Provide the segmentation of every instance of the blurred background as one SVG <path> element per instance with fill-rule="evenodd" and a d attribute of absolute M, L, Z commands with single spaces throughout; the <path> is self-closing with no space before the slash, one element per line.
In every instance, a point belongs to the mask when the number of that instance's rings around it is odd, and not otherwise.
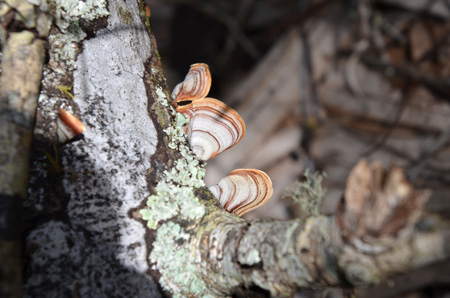
<path fill-rule="evenodd" d="M 357 0 L 351 1 L 327 0 L 148 0 L 151 28 L 156 38 L 165 74 L 171 89 L 184 78 L 191 64 L 201 62 L 209 64 L 212 75 L 212 87 L 208 96 L 219 99 L 238 111 L 248 127 L 246 134 L 240 143 L 208 162 L 206 184 L 210 186 L 236 168 L 256 168 L 267 172 L 274 184 L 274 196 L 266 205 L 245 215 L 247 219 L 260 218 L 288 219 L 306 214 L 289 196 L 289 191 L 303 176 L 305 170 L 328 173 L 324 182 L 327 192 L 321 206 L 322 213 L 332 214 L 343 195 L 347 174 L 361 158 L 382 161 L 386 167 L 395 164 L 403 166 L 416 187 L 432 189 L 433 195 L 427 205 L 428 210 L 450 216 L 450 0 Z M 356 297 L 450 297 L 450 262 L 416 272 L 377 288 L 355 291 Z M 298 293 L 296 297 L 349 297 L 354 294 L 349 290 L 333 289 Z"/>

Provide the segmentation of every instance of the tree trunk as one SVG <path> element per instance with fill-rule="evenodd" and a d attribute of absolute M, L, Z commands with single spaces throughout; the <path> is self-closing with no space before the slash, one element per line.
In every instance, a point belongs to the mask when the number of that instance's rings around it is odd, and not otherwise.
<path fill-rule="evenodd" d="M 45 65 L 35 129 L 29 193 L 25 206 L 27 229 L 25 244 L 27 262 L 24 285 L 24 295 L 30 297 L 158 297 L 158 289 L 148 272 L 149 268 L 147 247 L 151 242 L 152 236 L 142 223 L 133 218 L 135 211 L 140 209 L 149 193 L 146 175 L 151 166 L 150 159 L 155 152 L 158 141 L 158 133 L 149 115 L 148 97 L 151 92 L 148 88 L 147 67 L 151 65 L 154 75 L 158 75 L 156 50 L 151 41 L 137 2 L 126 4 L 120 1 L 102 1 L 69 3 L 56 1 L 53 8 L 54 24 L 49 40 L 49 62 Z M 67 110 L 79 118 L 87 127 L 83 140 L 57 146 L 56 123 L 59 107 Z"/>
<path fill-rule="evenodd" d="M 54 1 L 52 6 L 53 26 L 49 37 L 48 60 L 44 67 L 32 148 L 28 196 L 24 203 L 25 225 L 25 275 L 23 285 L 24 297 L 158 297 L 167 294 L 177 297 L 218 297 L 236 295 L 249 295 L 250 291 L 279 297 L 292 295 L 296 290 L 332 286 L 366 286 L 378 283 L 393 276 L 448 257 L 450 253 L 448 221 L 432 216 L 422 217 L 422 208 L 430 193 L 413 189 L 400 169 L 394 167 L 385 173 L 378 164 L 360 163 L 351 174 L 338 216 L 317 216 L 285 222 L 266 220 L 247 221 L 222 209 L 203 183 L 204 163 L 199 162 L 189 149 L 183 129 L 170 102 L 169 92 L 162 72 L 154 38 L 150 32 L 143 3 L 111 0 L 78 3 Z M 70 111 L 87 126 L 83 139 L 61 145 L 56 142 L 58 108 Z"/>

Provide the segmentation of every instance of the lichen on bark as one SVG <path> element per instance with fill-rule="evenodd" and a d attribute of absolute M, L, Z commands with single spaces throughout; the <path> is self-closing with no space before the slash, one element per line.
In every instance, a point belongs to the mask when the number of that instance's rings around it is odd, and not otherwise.
<path fill-rule="evenodd" d="M 208 211 L 208 201 L 199 199 L 195 190 L 206 186 L 202 180 L 205 174 L 204 163 L 199 162 L 187 145 L 187 141 L 183 126 L 186 122 L 185 116 L 175 112 L 161 86 L 156 86 L 156 100 L 168 114 L 172 115 L 172 122 L 165 127 L 164 132 L 168 136 L 167 147 L 177 150 L 179 158 L 174 161 L 172 167 L 164 171 L 154 189 L 155 193 L 148 198 L 147 207 L 140 211 L 150 229 L 156 229 L 156 239 L 152 244 L 150 259 L 153 264 L 153 268 L 161 273 L 160 282 L 164 289 L 170 292 L 176 297 L 194 296 L 199 297 L 212 297 L 210 291 L 199 273 L 198 262 L 195 258 L 196 247 L 194 233 L 200 221 Z M 215 207 L 209 205 L 209 209 Z M 182 226 L 177 222 L 183 222 Z"/>
<path fill-rule="evenodd" d="M 109 16 L 105 17 L 106 1 L 58 1 L 53 13 L 61 13 L 60 17 L 70 24 L 62 23 L 52 29 L 55 35 L 49 48 L 49 62 L 46 69 L 41 94 L 39 119 L 36 125 L 35 135 L 40 137 L 35 149 L 35 158 L 31 166 L 34 172 L 30 181 L 29 194 L 26 205 L 33 217 L 25 241 L 29 259 L 24 289 L 25 297 L 62 297 L 71 296 L 88 297 L 160 297 L 156 285 L 147 272 L 149 268 L 147 259 L 146 230 L 143 224 L 133 218 L 133 211 L 138 210 L 149 193 L 145 175 L 150 165 L 150 159 L 157 145 L 156 129 L 148 115 L 148 100 L 143 80 L 146 71 L 145 64 L 151 55 L 150 39 L 146 28 L 141 22 L 140 10 L 137 3 L 127 3 L 127 8 L 133 20 L 133 27 L 124 23 L 118 13 L 121 1 L 108 1 Z M 50 171 L 44 154 L 40 149 L 55 141 L 55 118 L 61 105 L 73 112 L 87 127 L 83 140 L 55 148 L 62 170 L 56 173 Z M 76 51 L 67 55 L 56 50 L 58 41 L 69 40 Z M 71 86 L 73 81 L 72 99 L 58 89 L 58 85 Z M 83 36 L 89 35 L 90 39 L 78 40 Z M 67 252 L 64 257 L 60 257 L 59 251 Z M 78 34 L 79 30 L 92 30 Z"/>
<path fill-rule="evenodd" d="M 55 23 L 59 30 L 50 35 L 49 39 L 51 47 L 52 58 L 55 62 L 64 61 L 64 67 L 59 71 L 66 72 L 67 70 L 67 66 L 74 66 L 76 55 L 79 51 L 77 46 L 79 42 L 86 38 L 87 34 L 82 29 L 80 25 L 80 20 L 91 21 L 110 15 L 107 9 L 107 0 L 101 0 L 79 1 L 77 0 L 52 0 L 53 15 L 55 16 Z"/>

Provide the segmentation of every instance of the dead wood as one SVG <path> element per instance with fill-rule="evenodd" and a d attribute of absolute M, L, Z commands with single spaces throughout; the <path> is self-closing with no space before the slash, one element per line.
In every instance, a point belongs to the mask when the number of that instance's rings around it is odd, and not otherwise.
<path fill-rule="evenodd" d="M 95 296 L 154 297 L 168 295 L 189 297 L 246 295 L 252 291 L 265 295 L 291 297 L 296 290 L 337 286 L 365 287 L 449 257 L 449 222 L 436 215 L 425 215 L 424 206 L 431 193 L 417 189 L 408 182 L 402 168 L 394 165 L 385 172 L 379 163 L 359 162 L 349 175 L 344 197 L 336 214 L 315 216 L 285 221 L 269 220 L 246 220 L 222 210 L 205 187 L 194 187 L 190 179 L 197 181 L 202 168 L 189 150 L 185 139 L 173 134 L 175 115 L 170 107 L 169 94 L 157 52 L 155 39 L 149 31 L 143 8 L 134 2 L 125 5 L 120 1 L 109 1 L 108 6 L 91 8 L 97 15 L 93 18 L 67 11 L 61 5 L 54 8 L 55 21 L 48 49 L 49 60 L 45 64 L 34 136 L 28 193 L 24 206 L 26 217 L 25 249 L 26 271 L 23 287 L 26 296 L 71 297 Z M 330 67 L 335 50 L 326 46 L 332 44 L 333 30 L 348 30 L 349 21 L 336 25 L 325 18 L 319 18 L 316 25 L 293 29 L 260 66 L 260 73 L 249 78 L 235 94 L 250 101 L 241 102 L 244 118 L 249 119 L 248 136 L 250 149 L 241 150 L 242 156 L 235 153 L 230 164 L 237 159 L 269 166 L 290 179 L 298 175 L 304 163 L 312 162 L 324 168 L 344 163 L 347 169 L 332 172 L 333 179 L 345 181 L 350 168 L 358 158 L 360 147 L 340 149 L 353 157 L 325 163 L 323 157 L 329 158 L 338 150 L 328 142 L 337 135 L 355 133 L 356 129 L 371 131 L 379 129 L 387 114 L 382 104 L 398 106 L 400 99 L 391 88 L 384 90 L 368 83 L 372 78 L 382 86 L 390 86 L 383 76 L 368 69 L 354 55 L 350 73 L 358 70 L 360 89 L 346 88 L 345 68 Z M 83 139 L 63 146 L 56 145 L 56 109 L 66 106 L 88 126 Z M 424 131 L 440 131 L 448 119 L 444 105 L 439 116 L 426 123 L 429 110 L 420 110 L 422 117 L 398 118 L 402 130 L 421 123 Z M 171 215 L 153 220 L 150 230 L 139 211 L 152 202 L 159 195 L 168 205 L 161 204 L 154 210 Z M 316 86 L 312 96 L 303 95 L 306 103 L 299 102 L 299 81 Z M 61 55 L 60 45 L 67 38 L 71 38 L 70 56 Z M 347 114 L 353 117 L 337 117 L 331 125 L 319 125 L 327 116 Z M 271 132 L 280 132 L 274 139 L 256 133 L 264 128 Z M 370 91 L 367 103 L 354 90 Z M 293 152 L 300 156 L 304 151 L 310 154 L 306 160 L 291 158 Z M 354 120 L 362 115 L 365 120 L 375 120 L 376 125 L 359 122 Z M 380 103 L 376 100 L 385 96 L 384 91 L 392 100 Z M 288 149 L 278 149 L 277 144 L 288 141 Z M 307 145 L 300 141 L 304 133 L 308 139 Z M 380 108 L 366 110 L 366 104 Z M 201 216 L 191 217 L 199 208 Z M 329 128 L 335 123 L 339 124 L 335 131 Z M 304 59 L 311 59 L 309 66 L 304 64 Z M 440 108 L 441 101 L 432 101 Z M 263 149 L 254 155 L 257 146 Z M 386 143 L 394 150 L 396 144 Z"/>
<path fill-rule="evenodd" d="M 407 180 L 403 169 L 395 166 L 384 172 L 380 163 L 369 164 L 363 159 L 355 167 L 349 175 L 344 197 L 336 216 L 322 216 L 286 221 L 259 220 L 247 222 L 220 220 L 217 227 L 206 228 L 200 235 L 200 242 L 203 248 L 200 255 L 206 266 L 202 268 L 204 276 L 218 293 L 230 295 L 229 284 L 243 285 L 247 288 L 255 286 L 270 292 L 273 297 L 290 297 L 297 289 L 317 288 L 341 286 L 364 287 L 377 284 L 396 275 L 414 270 L 427 264 L 430 256 L 444 259 L 448 257 L 449 245 L 448 223 L 432 216 L 422 217 L 423 207 L 430 195 L 430 191 L 416 191 Z"/>

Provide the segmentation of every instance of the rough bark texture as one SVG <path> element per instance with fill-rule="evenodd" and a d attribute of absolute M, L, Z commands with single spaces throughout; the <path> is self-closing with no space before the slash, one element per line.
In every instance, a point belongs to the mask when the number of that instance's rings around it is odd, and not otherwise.
<path fill-rule="evenodd" d="M 450 251 L 450 242 L 449 223 L 430 216 L 417 223 L 423 206 L 429 196 L 428 192 L 414 190 L 407 181 L 402 170 L 396 166 L 385 173 L 379 163 L 369 165 L 363 160 L 355 168 L 349 176 L 345 199 L 337 216 L 320 216 L 288 221 L 259 220 L 244 222 L 223 217 L 219 219 L 210 218 L 206 221 L 219 222 L 217 226 L 206 228 L 200 232 L 201 254 L 204 276 L 219 294 L 228 295 L 239 293 L 243 287 L 248 288 L 256 287 L 268 292 L 274 297 L 290 297 L 299 289 L 305 289 L 344 286 L 361 287 L 371 286 L 396 275 L 408 272 L 435 261 L 448 258 Z"/>
<path fill-rule="evenodd" d="M 147 93 L 143 78 L 146 62 L 152 56 L 149 34 L 142 20 L 137 2 L 109 1 L 108 11 L 105 2 L 97 1 L 86 6 L 83 1 L 70 6 L 64 2 L 55 2 L 54 13 L 57 17 L 50 38 L 49 61 L 44 70 L 44 75 L 38 110 L 29 194 L 25 205 L 27 229 L 25 244 L 27 262 L 24 290 L 24 297 L 144 297 L 159 297 L 156 286 L 147 272 L 149 268 L 147 259 L 146 231 L 142 223 L 132 219 L 133 209 L 138 209 L 149 193 L 145 175 L 150 166 L 150 156 L 154 153 L 157 140 L 155 128 L 148 114 Z M 83 121 L 87 127 L 83 140 L 61 146 L 55 145 L 56 116 L 59 107 L 69 110 Z M 62 93 L 61 86 L 68 87 L 70 93 Z M 83 27 L 88 29 L 87 33 L 93 38 L 85 39 L 88 35 L 82 32 Z"/>
<path fill-rule="evenodd" d="M 320 216 L 290 221 L 247 221 L 221 209 L 201 182 L 204 167 L 193 156 L 188 148 L 182 127 L 176 123 L 155 46 L 138 3 L 112 0 L 107 3 L 103 1 L 74 3 L 61 1 L 53 1 L 54 24 L 49 39 L 49 61 L 45 64 L 35 129 L 28 194 L 24 207 L 26 221 L 25 250 L 27 263 L 23 290 L 27 297 L 161 297 L 164 291 L 176 297 L 200 297 L 246 295 L 247 290 L 278 296 L 291 296 L 296 289 L 346 285 L 365 286 L 377 283 L 388 277 L 450 256 L 448 222 L 432 217 L 419 221 L 426 195 L 415 191 L 398 171 L 383 172 L 379 166 L 361 163 L 348 186 L 345 200 L 337 217 Z M 56 119 L 59 106 L 69 110 L 83 121 L 87 127 L 84 139 L 61 146 L 56 144 Z M 142 217 L 146 219 L 153 230 L 147 229 Z M 148 208 L 140 215 L 147 199 Z M 354 227 L 368 227 L 362 231 Z"/>

